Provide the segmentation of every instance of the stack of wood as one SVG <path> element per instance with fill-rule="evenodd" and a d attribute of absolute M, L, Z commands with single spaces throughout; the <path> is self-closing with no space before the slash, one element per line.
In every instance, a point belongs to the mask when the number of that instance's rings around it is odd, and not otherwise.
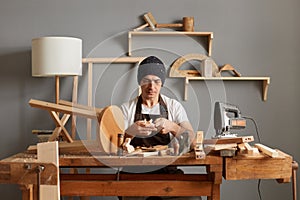
<path fill-rule="evenodd" d="M 241 136 L 243 137 L 224 138 L 214 139 L 210 139 L 204 140 L 204 144 L 206 152 L 207 151 L 215 151 L 220 152 L 220 156 L 233 156 L 239 153 L 240 154 L 255 156 L 255 155 L 259 155 L 260 153 L 261 152 L 271 157 L 278 157 L 278 152 L 275 150 L 262 144 L 256 144 L 252 146 L 248 143 L 254 141 L 254 137 L 252 136 Z"/>

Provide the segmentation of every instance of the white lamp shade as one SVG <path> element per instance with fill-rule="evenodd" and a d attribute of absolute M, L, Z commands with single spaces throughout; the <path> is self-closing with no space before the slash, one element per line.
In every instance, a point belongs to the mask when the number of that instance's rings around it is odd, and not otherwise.
<path fill-rule="evenodd" d="M 57 76 L 78 75 L 82 76 L 82 40 L 77 38 L 69 37 L 43 37 L 39 38 L 32 39 L 32 76 Z"/>

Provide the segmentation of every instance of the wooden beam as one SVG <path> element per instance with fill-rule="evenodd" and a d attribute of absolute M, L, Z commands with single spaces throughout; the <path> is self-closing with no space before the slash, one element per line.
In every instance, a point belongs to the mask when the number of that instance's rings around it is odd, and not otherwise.
<path fill-rule="evenodd" d="M 258 148 L 259 150 L 268 155 L 274 158 L 279 156 L 278 152 L 275 150 L 269 147 L 262 144 L 255 144 L 254 146 Z"/>
<path fill-rule="evenodd" d="M 145 196 L 145 194 L 152 196 L 211 196 L 213 188 L 213 183 L 208 181 L 157 181 L 153 180 L 153 181 L 148 180 L 144 181 L 77 181 L 61 181 L 61 195 L 66 196 Z M 143 188 L 147 188 L 147 191 L 140 188 L 141 184 Z M 73 189 L 76 188 L 76 190 Z"/>
<path fill-rule="evenodd" d="M 246 143 L 254 141 L 254 137 L 252 136 L 244 136 L 240 137 L 228 138 L 212 139 L 208 139 L 204 140 L 204 144 L 223 144 L 238 143 L 236 144 L 242 143 Z"/>
<path fill-rule="evenodd" d="M 97 115 L 96 111 L 81 109 L 79 108 L 62 105 L 51 103 L 49 102 L 32 99 L 29 102 L 30 106 L 37 108 L 44 109 L 44 110 L 60 112 L 68 114 L 75 114 L 79 116 L 82 116 L 93 119 L 97 119 Z"/>
<path fill-rule="evenodd" d="M 73 107 L 85 110 L 95 111 L 95 112 L 99 113 L 103 110 L 102 108 L 98 108 L 90 106 L 83 105 L 81 104 L 73 103 L 69 101 L 63 100 L 59 100 L 59 104 L 61 105 L 70 106 L 68 107 Z"/>

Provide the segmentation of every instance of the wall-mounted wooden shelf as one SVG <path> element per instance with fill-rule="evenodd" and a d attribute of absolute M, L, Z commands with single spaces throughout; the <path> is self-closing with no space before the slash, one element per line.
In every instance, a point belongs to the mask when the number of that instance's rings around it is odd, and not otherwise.
<path fill-rule="evenodd" d="M 82 59 L 82 63 L 137 63 L 144 59 L 146 57 L 115 57 L 117 58 L 111 57 L 107 57 L 109 58 L 84 58 Z"/>
<path fill-rule="evenodd" d="M 208 42 L 207 53 L 208 51 L 208 56 L 211 56 L 212 50 L 212 44 L 213 36 L 213 32 L 194 32 L 176 31 L 135 31 L 132 31 L 128 32 L 128 55 L 131 56 L 132 54 L 132 37 L 135 36 L 186 36 L 203 37 L 207 37 Z"/>
<path fill-rule="evenodd" d="M 267 99 L 268 85 L 269 87 L 270 81 L 270 77 L 209 77 L 211 78 L 205 77 L 185 77 L 185 83 L 184 100 L 187 100 L 187 95 L 188 97 L 187 91 L 189 83 L 189 81 L 195 81 L 193 80 L 204 81 L 261 81 L 263 82 L 262 89 L 262 97 L 265 102 Z"/>

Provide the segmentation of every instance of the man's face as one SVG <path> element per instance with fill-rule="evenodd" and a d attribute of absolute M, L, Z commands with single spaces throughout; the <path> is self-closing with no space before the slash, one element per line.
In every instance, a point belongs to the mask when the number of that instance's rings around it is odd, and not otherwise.
<path fill-rule="evenodd" d="M 147 99 L 157 98 L 160 93 L 161 87 L 162 87 L 162 83 L 161 79 L 157 76 L 153 75 L 147 75 L 141 80 L 140 84 L 142 92 L 142 96 Z"/>

